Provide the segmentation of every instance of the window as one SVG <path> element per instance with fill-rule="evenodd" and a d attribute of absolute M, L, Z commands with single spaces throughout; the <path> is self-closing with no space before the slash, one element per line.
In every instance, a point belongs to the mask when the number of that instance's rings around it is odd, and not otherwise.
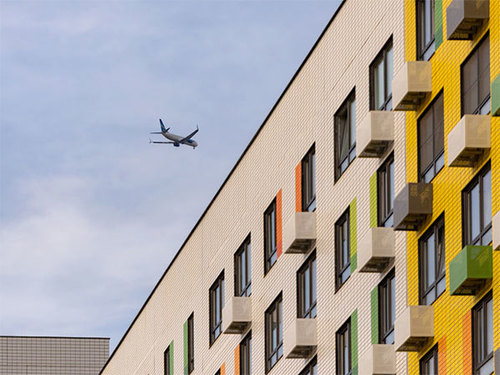
<path fill-rule="evenodd" d="M 188 347 L 188 374 L 190 374 L 193 370 L 194 372 L 194 312 L 188 319 L 188 341 L 187 339 Z"/>
<path fill-rule="evenodd" d="M 224 304 L 224 272 L 222 272 L 214 283 L 210 289 L 210 345 L 212 345 L 222 332 L 222 311 Z"/>
<path fill-rule="evenodd" d="M 315 318 L 317 314 L 316 303 L 316 254 L 314 252 L 299 270 L 297 274 L 298 296 L 298 318 Z"/>
<path fill-rule="evenodd" d="M 493 303 L 492 294 L 491 292 L 474 307 L 472 316 L 473 352 L 473 371 L 474 375 L 488 375 L 493 374 L 494 367 L 493 352 Z"/>
<path fill-rule="evenodd" d="M 351 375 L 351 341 L 350 318 L 336 333 L 336 370 L 337 375 Z"/>
<path fill-rule="evenodd" d="M 467 59 L 462 65 L 461 70 L 461 83 L 462 105 L 462 115 L 467 114 L 488 114 L 491 108 L 490 101 L 490 54 L 489 35 L 487 35 L 478 45 Z"/>
<path fill-rule="evenodd" d="M 379 299 L 379 328 L 380 326 L 379 335 L 379 342 L 382 344 L 394 344 L 394 325 L 396 308 L 395 305 L 395 273 L 393 269 L 384 279 L 378 287 Z"/>
<path fill-rule="evenodd" d="M 439 375 L 438 362 L 438 345 L 435 345 L 420 361 L 420 375 Z"/>
<path fill-rule="evenodd" d="M 340 218 L 335 225 L 335 246 L 336 254 L 335 258 L 336 268 L 336 288 L 337 290 L 346 282 L 350 275 L 350 239 L 349 208 Z"/>
<path fill-rule="evenodd" d="M 217 375 L 221 375 L 221 373 L 220 369 L 214 374 Z"/>
<path fill-rule="evenodd" d="M 301 162 L 302 178 L 302 211 L 307 211 L 311 212 L 315 210 L 316 206 L 315 171 L 316 160 L 315 153 L 315 146 L 313 145 Z"/>
<path fill-rule="evenodd" d="M 446 272 L 445 263 L 445 244 L 444 217 L 440 217 L 426 232 L 419 241 L 419 296 L 421 305 L 430 305 L 446 290 L 446 280 L 445 276 Z"/>
<path fill-rule="evenodd" d="M 252 371 L 251 361 L 252 349 L 252 337 L 250 332 L 243 340 L 240 344 L 240 370 L 239 375 L 251 375 Z"/>
<path fill-rule="evenodd" d="M 435 24 L 434 20 L 435 4 L 435 0 L 417 0 L 417 11 L 416 15 L 417 19 L 417 59 L 427 61 L 435 53 Z"/>
<path fill-rule="evenodd" d="M 171 365 L 170 356 L 171 355 L 170 350 L 170 346 L 165 350 L 164 355 L 164 375 L 172 375 L 170 369 Z"/>
<path fill-rule="evenodd" d="M 384 227 L 393 227 L 393 214 L 394 192 L 394 157 L 392 154 L 384 163 L 378 171 L 377 175 L 378 187 L 378 225 Z"/>
<path fill-rule="evenodd" d="M 282 295 L 280 294 L 276 300 L 271 305 L 268 309 L 265 314 L 266 342 L 266 372 L 270 371 L 283 355 L 283 320 Z"/>
<path fill-rule="evenodd" d="M 265 212 L 264 217 L 264 234 L 265 262 L 265 273 L 267 273 L 275 263 L 277 260 L 277 253 L 276 230 L 276 200 L 274 200 Z"/>
<path fill-rule="evenodd" d="M 238 250 L 235 255 L 235 296 L 243 296 L 247 297 L 251 295 L 251 244 L 250 237 L 249 235 Z"/>
<path fill-rule="evenodd" d="M 434 100 L 418 120 L 418 154 L 419 176 L 419 181 L 429 183 L 444 166 L 444 118 L 443 93 L 441 92 Z"/>
<path fill-rule="evenodd" d="M 314 357 L 306 366 L 302 371 L 300 374 L 301 375 L 318 375 L 317 364 L 317 357 Z"/>
<path fill-rule="evenodd" d="M 393 59 L 392 36 L 372 63 L 370 66 L 370 110 L 384 110 L 388 111 L 392 110 L 392 90 L 393 68 Z"/>
<path fill-rule="evenodd" d="M 356 114 L 355 93 L 353 91 L 339 109 L 334 117 L 335 129 L 334 133 L 335 143 L 335 178 L 337 181 L 350 164 L 355 158 L 356 154 L 355 129 L 356 124 L 355 119 Z"/>
<path fill-rule="evenodd" d="M 491 186 L 491 171 L 489 163 L 473 180 L 466 188 L 463 193 L 464 245 L 490 245 L 492 238 L 492 233 L 491 229 L 492 215 Z"/>

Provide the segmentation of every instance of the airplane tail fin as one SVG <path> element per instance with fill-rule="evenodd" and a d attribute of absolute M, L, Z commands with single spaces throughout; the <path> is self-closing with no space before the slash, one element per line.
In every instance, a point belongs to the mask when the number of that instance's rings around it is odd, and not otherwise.
<path fill-rule="evenodd" d="M 166 129 L 163 123 L 162 119 L 159 119 L 162 132 L 167 132 L 169 129 L 170 128 Z"/>

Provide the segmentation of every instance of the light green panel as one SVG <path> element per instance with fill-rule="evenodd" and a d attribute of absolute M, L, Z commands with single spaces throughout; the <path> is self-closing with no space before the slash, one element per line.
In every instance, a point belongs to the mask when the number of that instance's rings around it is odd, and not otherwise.
<path fill-rule="evenodd" d="M 437 50 L 440 45 L 442 44 L 443 40 L 443 2 L 442 0 L 435 0 L 435 49 Z"/>
<path fill-rule="evenodd" d="M 378 205 L 377 198 L 378 200 L 377 183 L 377 172 L 375 172 L 371 177 L 369 182 L 370 186 L 370 227 L 377 227 L 378 225 Z"/>
<path fill-rule="evenodd" d="M 374 344 L 378 344 L 379 338 L 379 332 L 378 299 L 378 286 L 372 290 L 371 295 L 371 343 Z"/>
<path fill-rule="evenodd" d="M 500 73 L 494 80 L 492 83 L 491 88 L 491 112 L 492 116 L 500 116 Z"/>
<path fill-rule="evenodd" d="M 357 267 L 357 201 L 355 197 L 350 206 L 349 210 L 350 220 L 350 244 L 351 266 L 351 275 Z"/>
<path fill-rule="evenodd" d="M 356 309 L 351 316 L 351 360 L 352 368 L 351 375 L 358 375 L 358 310 Z"/>
<path fill-rule="evenodd" d="M 449 262 L 449 271 L 450 295 L 474 295 L 479 291 L 486 281 L 492 279 L 493 275 L 492 246 L 466 246 Z"/>
<path fill-rule="evenodd" d="M 169 365 L 170 365 L 169 368 L 170 374 L 174 374 L 174 341 L 172 341 L 169 346 L 169 358 L 170 356 Z"/>

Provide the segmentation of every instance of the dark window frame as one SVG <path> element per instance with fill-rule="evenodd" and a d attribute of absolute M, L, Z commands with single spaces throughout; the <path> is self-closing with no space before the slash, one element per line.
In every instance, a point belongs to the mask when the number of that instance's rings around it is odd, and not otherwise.
<path fill-rule="evenodd" d="M 299 375 L 317 375 L 317 367 L 315 372 L 313 372 L 314 369 L 317 365 L 317 356 L 314 356 L 312 360 L 306 365 L 300 373 Z"/>
<path fill-rule="evenodd" d="M 276 199 L 275 197 L 264 213 L 264 267 L 265 265 L 264 274 L 266 275 L 269 271 L 274 265 L 277 261 L 277 214 Z M 274 229 L 273 233 L 268 233 L 268 223 L 271 219 L 270 217 L 274 216 L 274 220 L 273 223 Z"/>
<path fill-rule="evenodd" d="M 431 305 L 443 294 L 446 289 L 446 247 L 445 224 L 445 218 L 442 213 L 418 240 L 418 261 L 419 291 L 419 305 Z M 431 284 L 425 287 L 425 280 L 427 280 L 427 264 L 426 251 L 427 241 L 434 235 L 434 263 L 435 267 L 434 271 L 435 279 Z M 443 233 L 441 254 L 438 254 L 439 236 L 440 229 Z M 431 292 L 435 295 L 431 303 L 427 303 L 427 298 Z M 444 281 L 444 288 L 440 292 L 438 286 Z M 441 273 L 439 272 L 441 267 Z"/>
<path fill-rule="evenodd" d="M 315 145 L 314 143 L 302 160 L 301 163 L 301 196 L 302 200 L 301 204 L 303 212 L 313 212 L 316 208 L 316 180 L 315 173 L 316 162 Z"/>
<path fill-rule="evenodd" d="M 351 264 L 350 251 L 350 206 L 340 217 L 335 224 L 335 286 L 337 292 L 347 281 L 351 275 L 350 268 Z M 340 260 L 344 261 L 343 256 L 343 248 L 342 246 L 344 238 L 343 237 L 344 235 L 343 230 L 344 222 L 346 226 L 347 244 L 348 261 L 341 264 Z M 342 281 L 343 276 L 346 271 L 350 274 L 346 276 L 344 281 Z"/>
<path fill-rule="evenodd" d="M 249 297 L 251 293 L 251 235 L 249 234 L 240 246 L 234 256 L 234 261 L 235 287 L 234 285 L 235 296 L 240 297 Z M 244 264 L 245 271 L 243 274 L 241 271 Z M 243 280 L 243 275 L 245 275 L 245 280 Z M 241 261 L 244 259 L 244 262 Z"/>
<path fill-rule="evenodd" d="M 391 153 L 386 159 L 377 172 L 377 209 L 378 227 L 393 227 L 394 196 L 394 188 L 395 184 L 394 177 L 394 153 Z M 392 180 L 391 177 L 391 164 L 392 166 Z"/>
<path fill-rule="evenodd" d="M 393 302 L 391 297 L 395 296 L 395 279 L 395 271 L 394 267 L 384 278 L 378 286 L 379 331 L 379 344 L 394 344 L 394 338 L 395 306 L 396 302 L 394 298 Z M 389 303 L 395 304 L 393 309 L 392 306 L 388 306 Z M 392 341 L 389 340 L 392 335 Z M 386 299 L 388 295 L 390 299 Z"/>
<path fill-rule="evenodd" d="M 188 370 L 188 374 L 192 373 L 194 370 L 194 312 L 193 312 L 188 319 Z"/>
<path fill-rule="evenodd" d="M 444 167 L 445 162 L 444 149 L 445 138 L 444 127 L 444 89 L 442 89 L 436 95 L 418 118 L 417 121 L 417 164 L 418 178 L 419 182 L 425 182 L 425 177 L 431 169 L 435 172 L 434 173 L 431 179 L 426 183 L 430 183 L 439 173 Z M 420 125 L 424 118 L 430 111 L 432 111 L 432 135 L 433 133 L 432 142 L 433 140 L 432 149 L 432 159 L 423 172 L 421 166 L 422 159 L 420 145 L 420 139 L 421 129 Z M 435 155 L 436 135 L 436 130 L 440 120 L 436 120 L 435 116 L 434 107 L 440 99 L 442 99 L 443 105 L 443 117 L 441 125 L 443 129 L 442 133 L 443 137 L 443 149 Z M 441 166 L 437 165 L 442 162 Z"/>
<path fill-rule="evenodd" d="M 479 374 L 479 370 L 489 361 L 493 361 L 494 353 L 494 345 L 491 352 L 487 354 L 484 358 L 480 358 L 478 353 L 479 349 L 477 340 L 484 340 L 481 345 L 487 346 L 488 335 L 487 326 L 487 305 L 491 300 L 493 303 L 493 295 L 491 290 L 472 308 L 472 317 L 471 321 L 472 327 L 472 361 L 473 373 L 474 375 Z M 480 324 L 480 319 L 484 319 L 483 332 L 480 332 L 479 326 Z M 494 332 L 491 332 L 492 337 L 491 338 L 493 342 Z M 483 314 L 483 316 L 479 318 L 479 314 Z M 492 310 L 492 319 L 494 319 L 493 312 Z"/>
<path fill-rule="evenodd" d="M 388 77 L 389 74 L 388 69 L 388 62 L 387 55 L 390 50 L 394 51 L 393 48 L 393 37 L 392 35 L 385 44 L 371 63 L 369 67 L 370 85 L 370 110 L 374 110 L 391 111 L 393 106 L 392 103 L 392 83 L 393 77 Z M 375 87 L 376 78 L 375 80 L 375 67 L 383 60 L 384 70 L 384 103 L 380 107 L 376 108 L 375 97 L 376 97 L 375 92 L 376 88 Z M 391 87 L 389 95 L 389 86 Z"/>
<path fill-rule="evenodd" d="M 210 323 L 210 347 L 221 336 L 222 332 L 222 312 L 224 305 L 224 295 L 225 291 L 224 278 L 224 269 L 219 275 L 210 288 L 209 293 L 209 309 L 210 315 L 209 319 Z M 217 306 L 217 294 L 219 294 L 219 303 Z M 219 316 L 219 320 L 217 320 L 217 312 Z"/>
<path fill-rule="evenodd" d="M 164 352 L 164 375 L 174 375 L 170 373 L 170 354 L 171 346 L 169 345 Z"/>
<path fill-rule="evenodd" d="M 351 318 L 349 318 L 339 329 L 336 333 L 336 375 L 344 375 L 348 370 L 348 374 L 351 374 L 352 368 L 352 348 L 351 325 Z M 348 346 L 347 350 L 348 354 L 347 370 L 344 366 L 345 365 L 342 354 L 345 348 L 344 343 L 345 339 L 343 338 L 347 335 Z"/>
<path fill-rule="evenodd" d="M 251 365 L 252 343 L 252 335 L 251 330 L 240 343 L 239 347 L 240 355 L 240 362 L 239 375 L 251 375 L 251 371 L 252 367 Z"/>
<path fill-rule="evenodd" d="M 316 253 L 315 249 L 297 272 L 297 317 L 302 319 L 309 318 L 316 318 L 317 314 L 317 297 L 316 293 L 317 289 L 317 276 L 316 272 L 317 268 Z M 311 300 L 306 302 L 310 305 L 306 310 L 305 304 L 306 294 L 304 293 L 305 283 L 305 276 L 307 269 L 309 272 L 309 299 Z M 312 299 L 314 295 L 316 298 Z"/>
<path fill-rule="evenodd" d="M 425 6 L 426 0 L 416 0 L 416 25 L 417 47 L 416 49 L 417 53 L 417 60 L 422 61 L 429 61 L 435 52 L 435 16 L 434 12 L 435 6 L 435 0 L 430 0 L 431 4 L 431 10 L 430 14 L 431 18 L 431 28 L 432 36 L 430 41 L 424 46 L 423 43 L 422 33 L 425 33 L 426 20 L 425 13 Z"/>
<path fill-rule="evenodd" d="M 282 291 L 278 296 L 271 304 L 265 312 L 265 352 L 266 356 L 265 361 L 266 374 L 276 365 L 283 356 L 283 302 Z M 277 328 L 276 337 L 277 344 L 275 348 L 272 347 L 272 332 L 273 314 L 277 309 L 276 316 L 277 320 L 276 322 Z M 276 355 L 276 361 L 272 363 L 273 359 Z"/>
<path fill-rule="evenodd" d="M 429 374 L 426 370 L 427 365 L 432 358 L 434 362 L 433 370 L 432 374 L 439 374 L 439 353 L 438 344 L 437 344 L 433 347 L 420 359 L 419 364 L 420 375 L 429 375 Z"/>
<path fill-rule="evenodd" d="M 334 116 L 334 153 L 335 175 L 335 182 L 339 180 L 356 158 L 356 133 L 352 134 L 352 129 L 356 127 L 356 100 L 355 87 L 340 106 Z M 342 150 L 341 138 L 340 135 L 346 133 L 344 132 L 348 131 L 349 148 L 346 154 L 343 158 L 340 154 Z M 351 109 L 354 105 L 354 124 L 351 123 L 352 115 Z M 342 125 L 345 127 L 342 133 L 340 128 Z M 343 167 L 344 162 L 348 163 Z"/>
<path fill-rule="evenodd" d="M 466 186 L 462 192 L 462 230 L 463 246 L 472 245 L 481 245 L 483 237 L 487 237 L 488 231 L 492 236 L 492 220 L 485 227 L 484 218 L 485 215 L 483 210 L 484 206 L 484 178 L 489 172 L 491 177 L 491 163 L 489 160 L 485 165 L 473 178 L 470 183 Z M 479 217 L 480 221 L 479 225 L 480 227 L 479 234 L 474 238 L 470 238 L 471 224 L 471 210 L 470 194 L 477 184 L 479 187 Z M 490 193 L 492 189 L 492 186 L 490 186 Z"/>
<path fill-rule="evenodd" d="M 464 95 L 464 89 L 463 85 L 464 81 L 464 68 L 467 63 L 479 53 L 479 49 L 486 40 L 488 40 L 489 46 L 489 60 L 488 58 L 490 80 L 491 78 L 491 51 L 490 36 L 488 31 L 478 42 L 473 49 L 460 66 L 460 91 L 461 113 L 461 117 L 465 116 L 464 102 L 465 104 Z M 477 73 L 478 81 L 478 104 L 475 110 L 471 114 L 480 114 L 482 108 L 490 101 L 490 111 L 487 113 L 491 113 L 491 88 L 488 96 L 484 98 L 480 103 L 479 101 L 480 89 L 479 82 L 479 78 L 481 71 L 481 67 L 478 61 Z M 488 79 L 488 85 L 490 85 L 490 81 Z"/>

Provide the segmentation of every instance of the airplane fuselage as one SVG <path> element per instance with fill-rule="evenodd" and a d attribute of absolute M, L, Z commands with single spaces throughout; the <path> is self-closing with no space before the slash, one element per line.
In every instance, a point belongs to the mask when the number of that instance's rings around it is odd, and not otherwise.
<path fill-rule="evenodd" d="M 185 138 L 182 136 L 176 135 L 172 133 L 166 132 L 162 132 L 162 135 L 169 140 L 174 142 L 174 146 L 179 147 L 180 143 L 180 141 Z M 191 139 L 187 139 L 183 144 L 193 147 L 197 147 L 198 146 L 197 142 Z"/>

